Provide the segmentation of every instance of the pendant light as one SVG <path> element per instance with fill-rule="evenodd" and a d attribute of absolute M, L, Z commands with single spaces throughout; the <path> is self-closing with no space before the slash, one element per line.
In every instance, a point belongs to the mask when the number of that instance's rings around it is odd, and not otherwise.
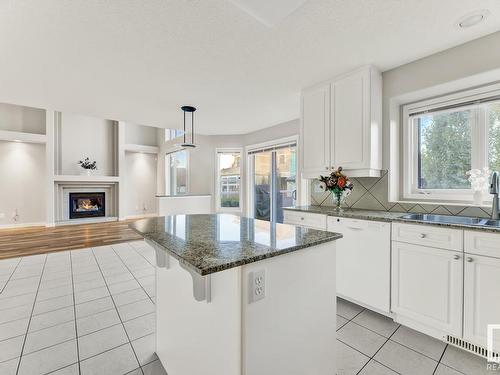
<path fill-rule="evenodd" d="M 196 108 L 192 106 L 182 106 L 181 108 L 183 112 L 184 118 L 184 126 L 183 143 L 179 146 L 186 148 L 195 148 L 196 146 L 194 142 L 194 113 L 196 110 Z M 186 118 L 190 113 L 191 119 L 191 142 L 187 142 L 186 137 Z"/>

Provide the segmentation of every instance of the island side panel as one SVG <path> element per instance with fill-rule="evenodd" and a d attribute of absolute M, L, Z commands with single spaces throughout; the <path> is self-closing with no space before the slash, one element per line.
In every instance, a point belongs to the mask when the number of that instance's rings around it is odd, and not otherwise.
<path fill-rule="evenodd" d="M 243 375 L 274 375 L 278 374 L 297 375 L 311 374 L 320 375 L 331 375 L 336 373 L 335 347 L 336 337 L 336 288 L 335 241 L 309 248 L 242 267 L 243 299 Z M 265 297 L 257 302 L 249 303 L 252 288 L 249 284 L 253 278 L 248 274 L 265 270 Z"/>
<path fill-rule="evenodd" d="M 205 375 L 209 374 L 226 375 L 241 375 L 241 268 L 235 268 L 210 275 L 211 281 L 211 302 L 201 301 L 196 301 L 193 295 L 193 281 L 188 271 L 181 267 L 176 259 L 169 255 L 169 268 L 156 268 L 156 319 L 157 323 L 156 344 L 156 352 L 168 374 L 189 375 Z"/>

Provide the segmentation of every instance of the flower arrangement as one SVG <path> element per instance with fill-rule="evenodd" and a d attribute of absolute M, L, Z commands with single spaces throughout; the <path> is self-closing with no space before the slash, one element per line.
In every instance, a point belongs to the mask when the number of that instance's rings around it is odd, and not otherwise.
<path fill-rule="evenodd" d="M 91 162 L 89 158 L 87 156 L 84 160 L 80 160 L 78 163 L 89 176 L 91 172 L 97 170 L 96 160 Z"/>
<path fill-rule="evenodd" d="M 474 193 L 474 204 L 481 204 L 483 200 L 483 194 L 488 191 L 489 183 L 491 173 L 490 169 L 486 167 L 482 169 L 473 169 L 467 172 L 469 182 L 471 183 L 471 187 Z"/>
<path fill-rule="evenodd" d="M 334 199 L 337 210 L 340 210 L 340 206 L 343 201 L 352 191 L 354 186 L 347 176 L 342 173 L 342 167 L 338 167 L 338 169 L 334 171 L 328 176 L 320 176 L 320 183 L 319 188 L 324 191 L 329 191 L 333 193 L 332 196 Z"/>

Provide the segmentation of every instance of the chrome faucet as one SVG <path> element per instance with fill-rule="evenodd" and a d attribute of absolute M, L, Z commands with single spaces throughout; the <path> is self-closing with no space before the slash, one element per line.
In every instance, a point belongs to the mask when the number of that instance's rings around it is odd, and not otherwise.
<path fill-rule="evenodd" d="M 499 209 L 500 203 L 499 197 L 500 187 L 499 172 L 496 171 L 492 173 L 491 178 L 490 192 L 493 196 L 492 205 L 492 212 L 491 217 L 495 220 L 499 220 L 500 218 L 500 207 Z"/>

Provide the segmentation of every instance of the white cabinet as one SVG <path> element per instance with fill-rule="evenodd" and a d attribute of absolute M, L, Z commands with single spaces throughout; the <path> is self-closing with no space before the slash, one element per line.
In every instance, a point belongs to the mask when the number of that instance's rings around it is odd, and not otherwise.
<path fill-rule="evenodd" d="M 411 243 L 426 246 L 459 251 L 463 251 L 463 230 L 444 228 L 429 225 L 415 224 L 408 224 L 394 223 L 392 227 L 392 239 L 395 241 Z"/>
<path fill-rule="evenodd" d="M 326 83 L 304 90 L 302 94 L 301 134 L 302 140 L 302 169 L 304 178 L 315 178 L 320 173 L 342 166 L 350 176 L 356 177 L 365 176 L 379 176 L 382 165 L 382 80 L 381 73 L 371 65 L 340 76 Z"/>
<path fill-rule="evenodd" d="M 284 223 L 287 224 L 303 226 L 315 229 L 322 230 L 326 230 L 327 224 L 327 217 L 323 214 L 319 214 L 303 212 L 291 210 L 284 210 Z"/>
<path fill-rule="evenodd" d="M 336 268 L 337 290 L 337 295 L 356 303 L 385 314 L 390 314 L 390 268 L 391 262 L 390 223 L 332 217 L 328 217 L 327 227 L 329 231 L 341 233 L 344 238 L 337 240 L 337 264 Z"/>
<path fill-rule="evenodd" d="M 438 338 L 442 338 L 449 334 L 461 337 L 462 331 L 463 269 L 463 254 L 459 252 L 400 242 L 392 241 L 392 310 L 396 315 L 397 321 L 412 328 Z"/>
<path fill-rule="evenodd" d="M 488 324 L 493 324 L 500 325 L 500 295 L 499 291 L 500 281 L 500 259 L 474 255 L 466 254 L 465 258 L 464 299 L 464 339 L 475 344 L 483 347 L 487 347 L 487 334 Z M 500 353 L 500 330 L 496 329 L 494 333 L 493 349 Z"/>
<path fill-rule="evenodd" d="M 302 154 L 302 171 L 305 176 L 317 177 L 329 170 L 330 162 L 330 146 L 329 142 L 330 124 L 330 84 L 323 84 L 302 92 L 301 131 L 301 138 L 302 150 L 306 150 Z"/>
<path fill-rule="evenodd" d="M 495 324 L 500 325 L 500 295 L 499 291 L 500 281 L 500 234 L 471 231 L 465 231 L 465 250 L 464 303 L 464 339 L 482 347 L 487 347 L 487 332 L 488 324 Z M 493 345 L 495 351 L 500 351 L 500 332 L 495 330 Z"/>

